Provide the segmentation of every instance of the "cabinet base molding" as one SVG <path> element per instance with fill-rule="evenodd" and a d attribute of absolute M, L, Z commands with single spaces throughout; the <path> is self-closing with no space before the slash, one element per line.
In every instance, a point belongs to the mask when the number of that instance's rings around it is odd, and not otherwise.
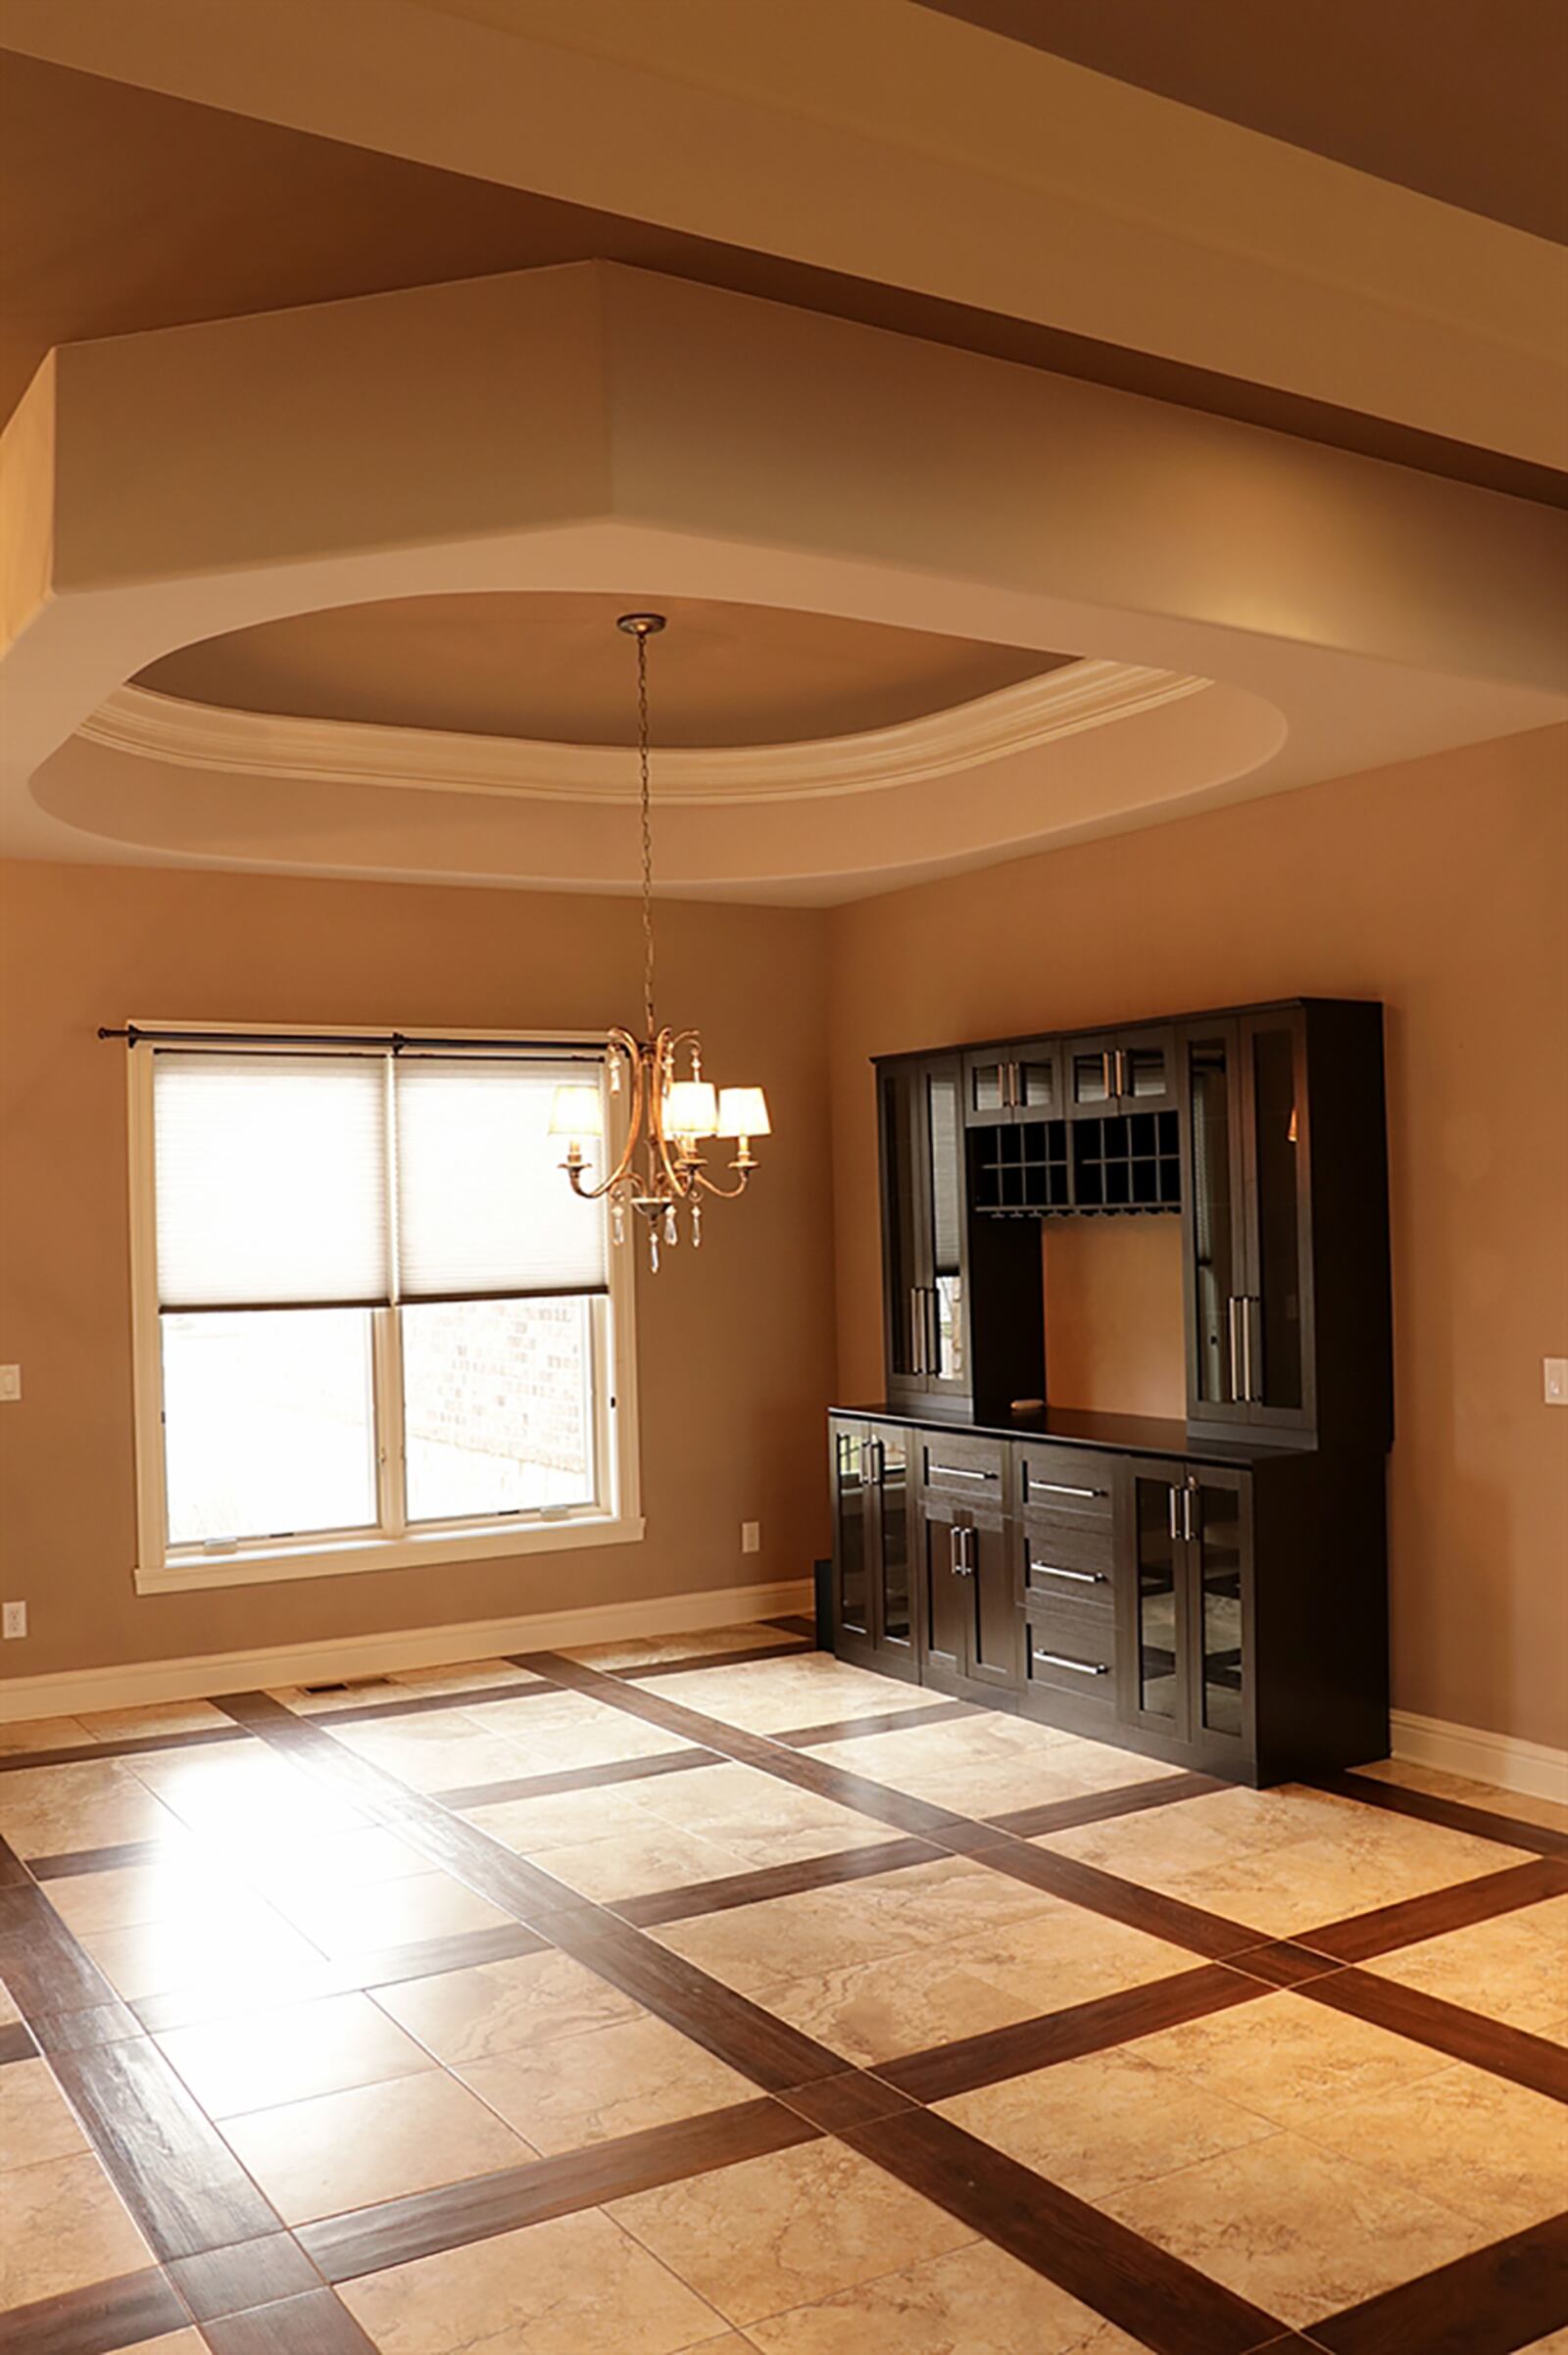
<path fill-rule="evenodd" d="M 0 1693 L 0 1724 L 168 1701 L 201 1698 L 240 1690 L 357 1679 L 412 1668 L 434 1668 L 516 1651 L 554 1649 L 652 1636 L 667 1636 L 812 1611 L 813 1592 L 810 1580 L 792 1580 L 612 1602 L 487 1621 L 455 1623 L 290 1645 L 70 1670 L 10 1680 Z"/>
<path fill-rule="evenodd" d="M 1391 1712 L 1392 1753 L 1396 1760 L 1464 1777 L 1525 1795 L 1568 1805 L 1568 1749 L 1538 1743 L 1519 1738 L 1435 1719 L 1396 1709 Z"/>

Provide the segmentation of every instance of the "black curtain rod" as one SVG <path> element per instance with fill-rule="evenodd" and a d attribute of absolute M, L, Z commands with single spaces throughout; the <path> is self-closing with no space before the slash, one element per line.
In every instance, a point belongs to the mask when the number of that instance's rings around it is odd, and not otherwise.
<path fill-rule="evenodd" d="M 98 1026 L 97 1035 L 100 1040 L 123 1039 L 129 1049 L 145 1044 L 383 1048 L 397 1054 L 406 1050 L 493 1051 L 500 1049 L 535 1052 L 563 1060 L 603 1061 L 598 1051 L 544 1040 L 436 1038 L 391 1032 L 382 1034 L 285 1033 L 160 1030 L 144 1029 L 133 1024 L 122 1027 Z"/>

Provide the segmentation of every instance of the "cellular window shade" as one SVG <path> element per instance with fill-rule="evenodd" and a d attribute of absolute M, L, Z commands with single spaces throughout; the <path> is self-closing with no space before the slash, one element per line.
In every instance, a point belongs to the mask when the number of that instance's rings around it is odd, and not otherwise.
<path fill-rule="evenodd" d="M 574 1197 L 562 1168 L 564 1142 L 548 1133 L 557 1085 L 582 1083 L 592 1070 L 579 1061 L 444 1059 L 405 1055 L 394 1065 L 399 1289 L 403 1300 L 602 1292 L 608 1287 L 604 1209 Z"/>
<path fill-rule="evenodd" d="M 391 1266 L 386 1170 L 386 1077 L 382 1057 L 159 1052 L 154 1055 L 154 1092 L 158 1283 L 164 1308 L 229 1308 L 276 1305 L 383 1303 L 390 1300 Z"/>

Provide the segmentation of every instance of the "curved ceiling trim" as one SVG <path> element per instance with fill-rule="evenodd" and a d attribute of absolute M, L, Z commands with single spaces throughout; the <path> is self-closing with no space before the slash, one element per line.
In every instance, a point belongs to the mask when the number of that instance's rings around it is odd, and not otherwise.
<path fill-rule="evenodd" d="M 267 714 L 202 705 L 127 684 L 112 693 L 78 728 L 80 739 L 174 766 L 301 782 L 349 783 L 579 803 L 624 802 L 636 798 L 635 760 L 627 748 L 572 745 Z M 656 749 L 658 796 L 665 805 L 726 806 L 851 795 L 915 783 L 967 769 L 1171 704 L 1209 688 L 1206 679 L 1110 661 L 1085 660 L 944 711 L 861 733 L 797 743 L 711 749 Z"/>

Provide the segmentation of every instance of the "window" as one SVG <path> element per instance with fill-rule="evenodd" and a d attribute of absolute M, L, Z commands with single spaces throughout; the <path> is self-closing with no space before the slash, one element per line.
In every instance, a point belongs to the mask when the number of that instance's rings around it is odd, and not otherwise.
<path fill-rule="evenodd" d="M 476 1041 L 461 1048 L 233 1045 L 137 1046 L 130 1058 L 142 1588 L 158 1590 L 637 1537 L 629 1406 L 629 1303 L 603 1211 L 569 1192 L 548 1125 L 556 1085 L 593 1075 L 589 1051 L 511 1052 Z"/>

